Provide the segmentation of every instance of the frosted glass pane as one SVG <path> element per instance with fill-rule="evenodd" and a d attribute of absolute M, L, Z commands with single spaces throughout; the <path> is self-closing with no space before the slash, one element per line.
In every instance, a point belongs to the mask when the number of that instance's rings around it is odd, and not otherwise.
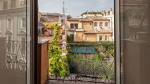
<path fill-rule="evenodd" d="M 124 75 L 123 76 L 125 84 L 149 84 L 150 82 L 148 79 L 150 76 L 149 72 L 150 68 L 149 69 L 150 62 L 149 64 L 150 54 L 149 52 L 150 48 L 150 37 L 149 19 L 150 21 L 149 14 L 150 14 L 149 9 L 149 0 L 122 0 L 120 6 L 121 18 L 120 22 L 121 28 L 121 53 L 123 66 L 124 70 L 123 68 Z"/>
<path fill-rule="evenodd" d="M 4 84 L 27 84 L 27 80 L 26 80 L 30 73 L 29 72 L 30 68 L 29 64 L 30 64 L 29 60 L 30 60 L 30 22 L 30 15 L 29 8 L 30 0 L 0 0 L 0 82 Z M 27 71 L 28 71 L 28 75 L 27 75 Z M 28 63 L 28 67 L 27 65 Z"/>

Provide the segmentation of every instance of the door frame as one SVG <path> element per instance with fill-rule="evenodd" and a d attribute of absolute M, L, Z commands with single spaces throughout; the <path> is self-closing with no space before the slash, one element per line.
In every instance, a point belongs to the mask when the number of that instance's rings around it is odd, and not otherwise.
<path fill-rule="evenodd" d="M 37 59 L 38 59 L 37 54 L 37 49 L 38 35 L 38 0 L 30 0 L 30 7 L 31 5 L 30 10 L 30 22 L 31 20 L 30 24 L 31 30 L 30 29 L 31 33 L 30 32 L 31 36 L 31 47 L 30 45 L 31 49 L 30 47 L 31 51 L 30 55 L 31 53 L 30 57 L 31 55 L 30 64 L 30 70 L 31 68 L 30 77 L 31 77 L 30 80 L 31 80 L 30 83 L 33 84 L 39 84 L 38 81 L 39 76 L 38 75 L 38 67 L 39 63 Z"/>
<path fill-rule="evenodd" d="M 115 42 L 115 70 L 116 76 L 115 74 L 116 80 L 116 84 L 122 84 L 122 81 L 121 78 L 122 80 L 121 76 L 122 72 L 121 74 L 121 42 L 120 37 L 121 39 L 120 28 L 120 0 L 113 0 L 115 1 L 114 6 L 114 28 Z"/>
<path fill-rule="evenodd" d="M 32 43 L 31 50 L 33 53 L 30 54 L 32 54 L 31 57 L 32 55 L 31 62 L 31 84 L 39 84 L 38 80 L 39 80 L 40 77 L 39 76 L 38 67 L 39 69 L 39 64 L 40 62 L 38 61 L 39 57 L 37 57 L 37 53 L 38 37 L 38 0 L 31 0 L 31 12 L 30 10 L 31 14 L 31 33 L 32 37 L 31 35 L 32 38 L 31 45 Z M 114 39 L 115 47 L 115 83 L 117 84 L 121 84 L 123 83 L 122 79 L 121 66 L 121 42 L 120 38 L 121 38 L 120 30 L 121 32 L 120 27 L 120 17 L 119 19 L 120 15 L 120 0 L 114 0 L 114 37 L 115 41 Z"/>

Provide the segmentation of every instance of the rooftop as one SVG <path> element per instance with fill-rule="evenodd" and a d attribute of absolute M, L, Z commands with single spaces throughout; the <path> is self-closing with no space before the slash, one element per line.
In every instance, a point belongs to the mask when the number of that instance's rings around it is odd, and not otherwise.
<path fill-rule="evenodd" d="M 69 21 L 110 21 L 110 20 L 104 17 L 87 17 L 85 18 L 71 18 L 67 20 Z"/>
<path fill-rule="evenodd" d="M 43 12 L 42 14 L 41 12 L 41 15 L 50 16 L 63 16 L 63 14 L 57 13 L 47 13 Z"/>

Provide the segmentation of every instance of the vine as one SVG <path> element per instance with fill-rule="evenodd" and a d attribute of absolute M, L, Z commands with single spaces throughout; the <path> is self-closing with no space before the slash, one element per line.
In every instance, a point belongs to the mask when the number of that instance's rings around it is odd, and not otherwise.
<path fill-rule="evenodd" d="M 69 75 L 69 67 L 67 61 L 67 57 L 66 56 L 62 56 L 62 50 L 59 43 L 60 41 L 59 42 L 60 38 L 60 26 L 57 24 L 55 24 L 51 26 L 54 30 L 53 33 L 53 37 L 51 45 L 49 47 L 49 74 L 52 75 L 56 76 L 56 77 L 60 76 L 58 77 L 64 77 L 68 75 Z"/>

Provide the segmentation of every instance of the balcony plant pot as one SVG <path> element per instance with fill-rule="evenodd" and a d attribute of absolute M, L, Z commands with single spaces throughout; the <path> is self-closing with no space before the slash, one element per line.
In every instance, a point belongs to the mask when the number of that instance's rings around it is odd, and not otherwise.
<path fill-rule="evenodd" d="M 44 31 L 44 36 L 50 36 L 50 35 L 48 31 Z"/>
<path fill-rule="evenodd" d="M 52 36 L 52 31 L 54 30 L 50 29 L 44 29 L 43 32 L 44 36 Z"/>

